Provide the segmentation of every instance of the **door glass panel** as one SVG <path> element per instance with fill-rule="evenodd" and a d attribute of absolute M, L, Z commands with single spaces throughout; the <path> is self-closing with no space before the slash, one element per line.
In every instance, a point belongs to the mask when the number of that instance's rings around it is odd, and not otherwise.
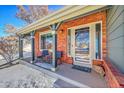
<path fill-rule="evenodd" d="M 89 27 L 85 28 L 79 29 L 77 29 L 75 33 L 75 61 L 84 62 L 89 62 L 89 50 L 90 52 L 89 47 Z"/>

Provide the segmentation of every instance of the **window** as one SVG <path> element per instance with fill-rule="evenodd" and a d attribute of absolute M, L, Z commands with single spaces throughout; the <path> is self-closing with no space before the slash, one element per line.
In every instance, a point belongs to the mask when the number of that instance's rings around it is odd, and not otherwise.
<path fill-rule="evenodd" d="M 43 34 L 45 35 L 41 35 L 41 49 L 50 49 L 51 51 L 52 47 L 52 43 L 53 39 L 52 41 L 53 37 L 52 39 L 52 34 Z"/>
<path fill-rule="evenodd" d="M 97 24 L 96 24 L 95 28 L 96 26 L 96 59 L 101 59 L 101 24 L 99 23 Z"/>

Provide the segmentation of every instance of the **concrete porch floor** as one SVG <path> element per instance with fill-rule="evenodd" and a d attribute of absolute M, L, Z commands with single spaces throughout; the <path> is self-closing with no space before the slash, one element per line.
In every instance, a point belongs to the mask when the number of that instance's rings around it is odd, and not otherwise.
<path fill-rule="evenodd" d="M 70 64 L 62 64 L 58 66 L 58 70 L 54 73 L 56 73 L 63 76 L 79 82 L 93 88 L 107 88 L 107 85 L 105 80 L 104 77 L 100 77 L 100 75 L 99 75 L 94 71 L 92 69 L 91 73 L 89 73 L 75 69 L 72 69 L 72 65 Z"/>
<path fill-rule="evenodd" d="M 72 64 L 68 64 L 64 63 L 60 65 L 58 65 L 58 68 L 56 72 L 53 72 L 47 69 L 47 68 L 52 67 L 48 64 L 45 64 L 41 62 L 42 63 L 37 62 L 39 63 L 34 63 L 35 65 L 44 69 L 45 67 L 46 69 L 46 70 L 50 71 L 50 73 L 52 72 L 54 76 L 57 76 L 57 78 L 60 77 L 59 80 L 61 77 L 61 81 L 62 80 L 61 76 L 62 77 L 69 79 L 73 81 L 79 82 L 79 83 L 87 86 L 93 88 L 106 88 L 108 87 L 104 78 L 105 77 L 100 77 L 100 75 L 96 73 L 96 72 L 92 70 L 91 73 L 86 72 L 75 69 L 72 68 L 73 65 Z M 26 58 L 25 61 L 29 63 L 30 63 L 30 58 Z M 68 80 L 67 82 L 69 82 Z"/>

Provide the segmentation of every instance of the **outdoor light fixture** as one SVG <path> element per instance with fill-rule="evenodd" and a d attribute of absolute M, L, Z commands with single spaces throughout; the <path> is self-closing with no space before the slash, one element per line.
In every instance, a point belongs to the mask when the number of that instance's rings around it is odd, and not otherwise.
<path fill-rule="evenodd" d="M 61 28 L 60 33 L 63 33 L 64 30 L 62 29 Z"/>

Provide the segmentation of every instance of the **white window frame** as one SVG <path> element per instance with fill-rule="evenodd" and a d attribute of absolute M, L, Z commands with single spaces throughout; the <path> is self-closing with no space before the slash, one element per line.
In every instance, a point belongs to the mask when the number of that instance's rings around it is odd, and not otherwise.
<path fill-rule="evenodd" d="M 41 36 L 44 35 L 48 34 L 52 34 L 52 31 L 50 30 L 42 32 L 39 33 L 39 50 L 42 51 L 47 49 L 41 49 Z M 52 49 L 49 49 L 50 52 L 52 52 Z"/>

